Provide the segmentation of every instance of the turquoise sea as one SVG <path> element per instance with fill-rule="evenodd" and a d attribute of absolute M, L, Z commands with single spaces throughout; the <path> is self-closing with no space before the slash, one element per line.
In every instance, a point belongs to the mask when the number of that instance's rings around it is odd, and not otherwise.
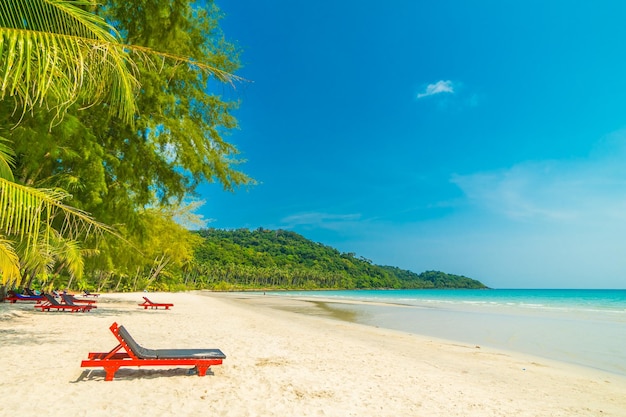
<path fill-rule="evenodd" d="M 276 296 L 298 297 L 331 301 L 332 308 L 354 312 L 354 320 L 360 323 L 482 346 L 521 352 L 553 360 L 562 361 L 626 376 L 626 290 L 526 290 L 497 289 L 493 290 L 376 290 L 267 292 Z M 344 301 L 360 301 L 365 303 L 351 304 Z"/>

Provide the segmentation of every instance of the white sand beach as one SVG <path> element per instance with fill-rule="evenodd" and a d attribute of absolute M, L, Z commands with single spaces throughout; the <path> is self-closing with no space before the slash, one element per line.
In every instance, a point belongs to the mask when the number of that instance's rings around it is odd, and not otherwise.
<path fill-rule="evenodd" d="M 196 292 L 192 293 L 152 293 L 148 296 L 154 301 L 175 303 L 171 310 L 145 310 L 138 306 L 144 293 L 104 294 L 99 297 L 97 310 L 89 313 L 38 312 L 29 304 L 0 303 L 0 415 L 5 416 L 229 416 L 523 416 L 626 416 L 626 378 L 557 362 L 551 362 L 511 352 L 505 352 L 356 324 L 317 315 L 305 315 L 285 310 L 309 307 L 305 301 L 253 294 Z M 90 351 L 108 351 L 118 344 L 108 328 L 114 321 L 124 325 L 139 343 L 148 348 L 220 348 L 227 356 L 222 365 L 212 367 L 206 377 L 190 376 L 187 368 L 122 368 L 111 382 L 105 382 L 103 369 L 81 369 L 80 364 Z"/>

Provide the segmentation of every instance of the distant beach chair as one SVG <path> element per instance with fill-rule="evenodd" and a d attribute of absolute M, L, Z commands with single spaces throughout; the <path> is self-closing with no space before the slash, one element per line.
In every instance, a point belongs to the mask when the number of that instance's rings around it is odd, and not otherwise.
<path fill-rule="evenodd" d="M 57 311 L 83 312 L 88 312 L 94 307 L 90 305 L 79 305 L 75 304 L 59 303 L 52 295 L 48 294 L 44 294 L 45 300 L 41 303 L 34 306 L 35 308 L 39 309 L 43 312 L 44 311 L 56 310 Z"/>
<path fill-rule="evenodd" d="M 109 328 L 119 342 L 117 346 L 110 351 L 102 353 L 92 352 L 88 353 L 88 359 L 81 362 L 81 367 L 102 367 L 105 371 L 105 381 L 112 381 L 119 367 L 134 366 L 164 366 L 191 365 L 195 367 L 198 376 L 205 376 L 210 366 L 221 364 L 226 357 L 220 349 L 147 349 L 139 345 L 131 336 L 125 328 L 114 322 Z"/>
<path fill-rule="evenodd" d="M 82 298 L 78 298 L 73 294 L 68 293 L 64 292 L 63 294 L 67 296 L 70 300 L 77 304 L 83 303 L 84 304 L 96 304 L 98 300 L 92 299 Z"/>
<path fill-rule="evenodd" d="M 100 294 L 98 293 L 92 293 L 86 290 L 83 291 L 85 297 L 99 297 Z"/>
<path fill-rule="evenodd" d="M 17 293 L 11 290 L 5 298 L 5 300 L 11 303 L 16 303 L 17 301 L 41 303 L 44 299 L 44 295 L 25 295 Z"/>
<path fill-rule="evenodd" d="M 76 298 L 71 294 L 66 293 L 62 293 L 61 297 L 65 304 L 70 305 L 78 306 L 85 305 L 91 306 L 93 308 L 97 308 L 97 306 L 93 305 L 97 302 L 94 300 L 80 300 Z"/>
<path fill-rule="evenodd" d="M 163 307 L 167 310 L 175 304 L 169 303 L 155 303 L 150 300 L 146 297 L 144 295 L 143 299 L 146 301 L 137 305 L 142 306 L 146 309 L 150 308 L 153 309 L 158 309 L 159 307 Z"/>

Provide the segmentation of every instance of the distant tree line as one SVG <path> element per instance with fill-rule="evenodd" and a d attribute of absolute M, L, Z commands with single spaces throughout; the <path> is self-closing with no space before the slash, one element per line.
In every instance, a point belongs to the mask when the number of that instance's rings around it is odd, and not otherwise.
<path fill-rule="evenodd" d="M 419 274 L 391 266 L 380 266 L 363 257 L 358 257 L 353 253 L 341 253 L 337 249 L 309 240 L 295 232 L 283 230 L 250 229 L 223 230 L 211 228 L 197 231 L 203 241 L 195 249 L 193 273 L 190 281 L 205 287 L 217 289 L 248 288 L 315 289 L 357 289 L 380 288 L 406 289 L 413 288 L 487 288 L 482 282 L 462 276 L 436 271 L 427 271 Z"/>

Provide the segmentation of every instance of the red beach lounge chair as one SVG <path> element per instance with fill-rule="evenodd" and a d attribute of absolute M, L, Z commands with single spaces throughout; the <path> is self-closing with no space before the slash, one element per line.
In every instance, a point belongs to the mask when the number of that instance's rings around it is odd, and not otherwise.
<path fill-rule="evenodd" d="M 45 296 L 41 295 L 25 295 L 16 293 L 11 291 L 5 299 L 7 301 L 11 303 L 15 303 L 18 301 L 33 302 L 39 303 L 43 301 Z"/>
<path fill-rule="evenodd" d="M 31 289 L 29 288 L 24 288 L 24 293 L 25 291 L 26 295 L 33 296 L 41 296 L 41 293 L 37 293 Z"/>
<path fill-rule="evenodd" d="M 97 301 L 93 300 L 80 300 L 76 299 L 73 295 L 63 293 L 65 294 L 61 294 L 61 297 L 64 303 L 67 305 L 79 307 L 97 308 L 98 307 L 93 304 Z"/>
<path fill-rule="evenodd" d="M 98 302 L 94 299 L 81 299 L 77 298 L 73 295 L 68 293 L 63 293 L 61 296 L 66 304 L 88 304 L 92 305 Z M 96 308 L 96 305 L 92 307 Z"/>
<path fill-rule="evenodd" d="M 60 303 L 50 294 L 44 294 L 45 300 L 40 304 L 35 305 L 34 307 L 45 311 L 55 310 L 60 311 L 83 312 L 88 312 L 94 307 L 90 305 L 80 305 Z"/>
<path fill-rule="evenodd" d="M 119 342 L 117 346 L 109 352 L 100 353 L 96 352 L 89 352 L 88 359 L 81 362 L 81 367 L 103 367 L 105 371 L 105 381 L 112 381 L 116 372 L 120 367 L 133 366 L 164 366 L 191 365 L 195 366 L 198 376 L 204 376 L 211 365 L 220 365 L 226 357 L 220 349 L 147 349 L 139 345 L 131 336 L 125 328 L 114 322 L 109 328 Z"/>
<path fill-rule="evenodd" d="M 163 307 L 167 310 L 175 304 L 169 303 L 155 303 L 150 300 L 146 297 L 144 295 L 143 299 L 146 301 L 137 305 L 142 306 L 146 309 L 150 308 L 153 309 L 158 309 L 159 307 Z"/>

